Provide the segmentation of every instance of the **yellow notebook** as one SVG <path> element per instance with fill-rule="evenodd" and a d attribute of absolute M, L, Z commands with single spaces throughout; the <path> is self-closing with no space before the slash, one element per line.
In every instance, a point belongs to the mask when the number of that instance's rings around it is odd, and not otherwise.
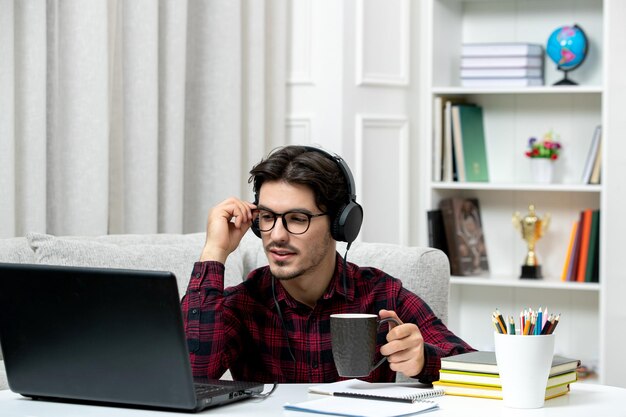
<path fill-rule="evenodd" d="M 432 383 L 435 387 L 443 389 L 446 395 L 450 395 L 485 398 L 492 399 L 502 399 L 502 390 L 498 387 L 454 383 L 448 382 L 437 381 Z M 567 394 L 570 391 L 569 384 L 565 384 L 552 387 L 546 389 L 546 400 Z"/>

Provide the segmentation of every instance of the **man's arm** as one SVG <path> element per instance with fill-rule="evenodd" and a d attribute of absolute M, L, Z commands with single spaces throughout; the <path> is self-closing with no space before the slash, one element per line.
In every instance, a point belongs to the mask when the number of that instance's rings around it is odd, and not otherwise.
<path fill-rule="evenodd" d="M 450 331 L 423 300 L 416 295 L 401 287 L 397 302 L 396 311 L 382 310 L 378 313 L 381 318 L 389 317 L 404 318 L 404 323 L 391 329 L 387 336 L 388 343 L 381 347 L 381 353 L 388 357 L 391 369 L 397 372 L 401 372 L 407 376 L 416 378 L 423 382 L 431 382 L 439 379 L 439 372 L 441 365 L 441 358 L 475 350 L 460 338 Z"/>
<path fill-rule="evenodd" d="M 224 264 L 213 261 L 195 263 L 187 292 L 182 301 L 182 308 L 185 332 L 190 353 L 190 360 L 194 377 L 218 379 L 222 375 L 238 355 L 240 345 L 239 338 L 239 320 L 231 314 L 225 304 L 227 299 L 223 296 Z"/>
<path fill-rule="evenodd" d="M 254 204 L 232 197 L 217 205 L 209 211 L 205 244 L 201 256 L 200 261 L 215 261 L 225 264 L 227 258 L 238 246 L 241 240 L 251 225 L 256 207 Z"/>
<path fill-rule="evenodd" d="M 252 222 L 255 205 L 235 198 L 229 198 L 216 206 L 209 211 L 205 244 L 200 259 L 194 266 L 186 294 L 182 301 L 183 316 L 191 363 L 194 376 L 213 378 L 219 378 L 238 354 L 239 321 L 228 310 L 225 306 L 226 301 L 223 295 L 224 285 L 224 265 L 228 256 L 236 249 Z"/>

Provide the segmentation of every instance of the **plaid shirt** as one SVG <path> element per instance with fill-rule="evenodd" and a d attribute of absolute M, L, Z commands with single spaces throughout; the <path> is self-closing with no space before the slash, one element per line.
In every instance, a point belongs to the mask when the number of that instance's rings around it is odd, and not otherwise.
<path fill-rule="evenodd" d="M 187 292 L 182 302 L 183 316 L 194 377 L 219 378 L 229 367 L 234 379 L 260 382 L 315 383 L 333 382 L 340 379 L 333 361 L 330 333 L 330 315 L 337 313 L 369 313 L 377 315 L 380 309 L 394 310 L 403 322 L 412 322 L 418 326 L 425 341 L 425 366 L 417 378 L 426 383 L 439 379 L 440 358 L 473 350 L 469 345 L 449 331 L 423 300 L 403 287 L 400 281 L 375 268 L 361 268 L 351 263 L 347 263 L 345 292 L 342 281 L 343 259 L 337 254 L 336 271 L 326 291 L 313 309 L 293 299 L 276 279 L 275 296 L 283 317 L 285 330 L 278 313 L 272 292 L 272 276 L 268 266 L 253 270 L 243 283 L 224 290 L 224 265 L 218 262 L 196 262 Z M 365 380 L 380 382 L 391 382 L 395 380 L 395 372 L 384 362 Z M 385 343 L 387 326 L 382 326 L 377 339 L 378 348 Z"/>

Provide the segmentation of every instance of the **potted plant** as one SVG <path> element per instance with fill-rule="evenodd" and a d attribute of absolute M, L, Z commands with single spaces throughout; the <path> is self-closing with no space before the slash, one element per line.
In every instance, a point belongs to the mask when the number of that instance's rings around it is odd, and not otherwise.
<path fill-rule="evenodd" d="M 552 129 L 544 135 L 540 141 L 535 137 L 528 138 L 527 149 L 524 154 L 531 160 L 531 174 L 536 182 L 545 183 L 551 183 L 553 178 L 553 164 L 559 157 L 562 147 Z"/>

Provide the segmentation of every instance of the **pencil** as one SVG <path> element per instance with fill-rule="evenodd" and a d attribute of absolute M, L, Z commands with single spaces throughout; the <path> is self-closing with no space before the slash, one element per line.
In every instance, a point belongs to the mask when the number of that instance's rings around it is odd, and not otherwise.
<path fill-rule="evenodd" d="M 334 392 L 333 396 L 339 397 L 343 397 L 364 399 L 368 399 L 386 401 L 398 402 L 409 403 L 413 403 L 417 401 L 411 398 L 395 397 L 390 397 L 368 394 L 355 393 L 345 392 Z"/>
<path fill-rule="evenodd" d="M 513 316 L 509 316 L 509 329 L 508 333 L 512 335 L 514 335 L 516 334 L 515 327 L 515 322 Z"/>
<path fill-rule="evenodd" d="M 543 323 L 543 316 L 542 309 L 540 306 L 537 315 L 535 330 L 534 334 L 538 336 L 541 332 Z"/>
<path fill-rule="evenodd" d="M 548 334 L 548 332 L 550 328 L 552 325 L 553 318 L 551 315 L 546 321 L 542 328 L 541 333 L 539 334 L 544 335 Z"/>
<path fill-rule="evenodd" d="M 526 319 L 524 328 L 522 333 L 524 334 L 522 335 L 528 335 L 530 330 L 531 321 L 528 317 L 528 319 Z"/>
<path fill-rule="evenodd" d="M 492 317 L 492 322 L 494 326 L 498 332 L 498 333 L 502 334 L 503 332 L 499 322 L 495 317 Z"/>
<path fill-rule="evenodd" d="M 507 333 L 506 329 L 506 325 L 504 319 L 502 315 L 497 308 L 495 311 L 495 314 L 503 330 L 504 330 L 503 333 Z"/>
<path fill-rule="evenodd" d="M 560 319 L 560 312 L 555 318 L 551 327 L 548 332 L 548 334 L 552 334 L 557 326 Z"/>

